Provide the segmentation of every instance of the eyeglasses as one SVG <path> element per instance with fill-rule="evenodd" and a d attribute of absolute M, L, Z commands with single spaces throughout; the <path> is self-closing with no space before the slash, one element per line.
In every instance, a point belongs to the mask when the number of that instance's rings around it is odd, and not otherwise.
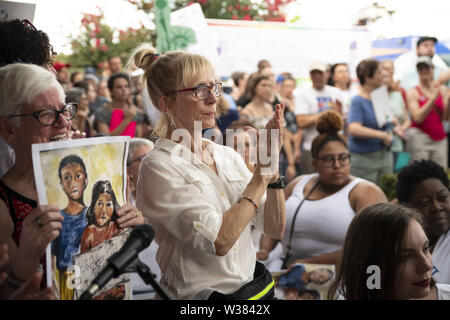
<path fill-rule="evenodd" d="M 44 126 L 51 126 L 57 122 L 61 113 L 68 121 L 73 119 L 75 117 L 77 110 L 77 103 L 69 103 L 62 108 L 62 110 L 52 109 L 45 109 L 37 111 L 31 114 L 26 114 L 10 115 L 8 118 L 18 117 L 33 116 L 38 122 Z"/>
<path fill-rule="evenodd" d="M 21 21 L 24 26 L 29 29 L 35 31 L 37 31 L 36 27 L 29 21 L 29 20 L 25 19 Z"/>
<path fill-rule="evenodd" d="M 147 154 L 145 154 L 135 159 L 128 162 L 127 163 L 128 166 L 137 161 L 141 162 Z"/>
<path fill-rule="evenodd" d="M 167 93 L 168 94 L 174 93 L 181 92 L 193 91 L 194 97 L 200 100 L 205 100 L 209 98 L 211 90 L 216 97 L 217 97 L 221 95 L 222 91 L 222 83 L 220 82 L 216 82 L 216 83 L 209 85 L 202 84 L 195 87 L 172 91 Z"/>
<path fill-rule="evenodd" d="M 327 155 L 319 158 L 317 159 L 324 163 L 325 167 L 332 167 L 334 166 L 336 161 L 339 161 L 340 166 L 346 166 L 350 164 L 351 159 L 351 155 L 348 153 L 342 153 L 337 156 L 331 155 Z"/>

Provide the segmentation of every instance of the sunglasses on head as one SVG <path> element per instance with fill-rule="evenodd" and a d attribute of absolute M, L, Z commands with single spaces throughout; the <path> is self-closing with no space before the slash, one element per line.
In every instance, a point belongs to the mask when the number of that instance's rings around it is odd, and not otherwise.
<path fill-rule="evenodd" d="M 29 29 L 35 31 L 39 31 L 36 28 L 29 20 L 25 19 L 21 21 L 24 26 Z"/>

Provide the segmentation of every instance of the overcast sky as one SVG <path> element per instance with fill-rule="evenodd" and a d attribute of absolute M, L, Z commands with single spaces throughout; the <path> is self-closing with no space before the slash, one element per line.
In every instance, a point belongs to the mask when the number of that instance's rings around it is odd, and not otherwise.
<path fill-rule="evenodd" d="M 124 0 L 16 0 L 16 2 L 36 3 L 35 17 L 34 22 L 37 28 L 47 32 L 57 52 L 70 52 L 67 35 L 79 33 L 79 29 L 81 17 L 83 12 L 98 13 L 97 5 L 103 9 L 106 22 L 111 26 L 122 29 L 139 26 L 139 20 L 149 28 L 152 24 L 143 12 L 138 12 L 133 5 Z M 391 19 L 386 18 L 382 24 L 371 30 L 375 38 L 381 36 L 388 37 L 414 35 L 433 35 L 442 40 L 450 40 L 450 20 L 448 16 L 450 12 L 450 1 L 446 0 L 378 0 L 379 3 L 396 12 Z M 328 28 L 350 28 L 355 21 L 358 10 L 370 5 L 377 0 L 300 0 L 290 7 L 288 18 L 298 15 L 300 16 L 299 24 L 304 26 Z"/>

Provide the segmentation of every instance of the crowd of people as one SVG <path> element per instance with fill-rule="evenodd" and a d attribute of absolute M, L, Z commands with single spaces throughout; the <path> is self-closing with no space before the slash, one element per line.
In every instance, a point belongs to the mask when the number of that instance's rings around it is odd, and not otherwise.
<path fill-rule="evenodd" d="M 410 66 L 417 78 L 408 77 L 409 87 L 394 80 L 394 63 L 389 60 L 379 61 L 369 58 L 360 61 L 356 69 L 357 81 L 352 81 L 348 63 L 329 64 L 312 59 L 309 68 L 311 86 L 298 87 L 292 71 L 275 74 L 269 60 L 259 60 L 254 73 L 232 72 L 228 86 L 224 85 L 209 61 L 201 55 L 182 51 L 159 52 L 149 44 L 141 45 L 123 61 L 120 56 L 111 56 L 104 71 L 89 67 L 81 71 L 55 59 L 48 36 L 27 21 L 14 20 L 0 23 L 0 146 L 0 272 L 0 299 L 53 299 L 51 288 L 45 289 L 46 249 L 51 242 L 62 283 L 67 277 L 68 253 L 82 252 L 98 245 L 97 234 L 108 232 L 111 237 L 123 229 L 149 222 L 155 230 L 155 242 L 142 255 L 142 260 L 151 265 L 162 285 L 174 299 L 274 299 L 275 293 L 271 271 L 291 268 L 300 263 L 335 265 L 337 270 L 328 299 L 450 299 L 450 207 L 448 169 L 449 149 L 445 122 L 450 121 L 448 84 L 450 73 L 445 70 L 437 74 L 432 61 L 436 37 L 421 37 L 417 42 L 417 60 Z M 69 201 L 66 208 L 38 204 L 30 145 L 37 143 L 115 135 L 131 136 L 127 165 L 129 203 L 119 206 L 107 181 L 99 181 L 89 206 L 83 196 L 88 174 L 81 160 L 69 157 L 60 168 L 59 176 Z M 385 85 L 391 117 L 381 124 L 377 118 L 373 93 Z M 396 199 L 391 204 L 380 187 L 381 176 L 397 172 Z M 94 206 L 101 199 L 115 202 L 106 222 L 99 223 Z M 367 267 L 376 265 L 381 269 L 381 288 L 374 289 L 367 286 Z M 74 180 L 80 190 L 75 197 L 62 179 L 65 174 Z M 73 299 L 73 290 L 62 287 L 59 299 Z M 76 220 L 79 227 L 67 231 L 66 226 Z"/>

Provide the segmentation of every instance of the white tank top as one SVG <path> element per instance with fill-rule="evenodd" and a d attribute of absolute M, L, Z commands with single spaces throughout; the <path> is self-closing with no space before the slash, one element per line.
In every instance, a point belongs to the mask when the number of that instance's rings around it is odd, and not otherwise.
<path fill-rule="evenodd" d="M 341 249 L 343 245 L 348 227 L 354 216 L 355 212 L 350 205 L 349 194 L 354 187 L 364 179 L 356 177 L 336 193 L 319 200 L 305 200 L 302 205 L 297 215 L 293 231 L 291 255 L 298 259 L 303 259 L 335 251 Z M 283 259 L 287 250 L 286 248 L 289 242 L 290 232 L 294 215 L 300 203 L 304 197 L 303 193 L 305 185 L 312 179 L 319 175 L 315 173 L 306 176 L 295 186 L 291 195 L 286 201 L 286 230 L 282 240 L 283 248 Z"/>

